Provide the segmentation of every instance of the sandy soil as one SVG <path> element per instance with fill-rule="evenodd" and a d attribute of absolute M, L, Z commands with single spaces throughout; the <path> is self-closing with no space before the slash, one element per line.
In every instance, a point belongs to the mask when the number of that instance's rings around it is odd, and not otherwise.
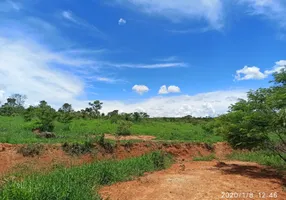
<path fill-rule="evenodd" d="M 105 138 L 107 139 L 116 140 L 136 140 L 149 141 L 154 139 L 157 137 L 145 135 L 138 135 L 124 136 L 120 136 L 116 137 L 115 135 L 109 134 L 105 134 Z"/>
<path fill-rule="evenodd" d="M 215 161 L 207 162 L 184 162 L 175 164 L 169 169 L 148 174 L 133 181 L 119 183 L 111 186 L 103 187 L 100 191 L 100 193 L 104 199 L 117 200 L 202 200 L 229 199 L 273 199 L 286 200 L 286 192 L 282 185 L 286 183 L 284 178 L 276 174 L 274 170 L 264 167 L 254 163 L 240 162 L 226 162 L 224 163 Z M 278 198 L 274 198 L 276 194 Z M 251 193 L 254 196 L 251 198 Z"/>

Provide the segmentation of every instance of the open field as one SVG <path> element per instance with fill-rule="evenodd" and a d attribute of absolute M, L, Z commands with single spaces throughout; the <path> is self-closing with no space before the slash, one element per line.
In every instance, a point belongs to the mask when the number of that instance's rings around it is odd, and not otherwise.
<path fill-rule="evenodd" d="M 99 136 L 101 134 L 109 133 L 114 134 L 119 124 L 113 123 L 109 120 L 100 119 L 86 120 L 83 119 L 73 120 L 67 129 L 65 125 L 55 121 L 55 131 L 57 138 L 48 140 L 36 138 L 29 128 L 25 130 L 25 124 L 22 117 L 6 117 L 0 116 L 0 142 L 5 143 L 19 144 L 28 143 L 35 143 L 39 142 L 48 143 L 77 142 L 83 142 L 95 136 Z M 201 124 L 196 125 L 189 123 L 177 122 L 143 121 L 138 123 L 134 123 L 130 129 L 132 135 L 148 135 L 156 137 L 156 140 L 167 140 L 195 142 L 202 142 L 211 143 L 223 141 L 223 137 L 209 133 L 203 129 Z"/>
<path fill-rule="evenodd" d="M 282 200 L 286 198 L 285 163 L 279 156 L 270 151 L 262 150 L 251 151 L 245 150 L 233 150 L 223 137 L 204 127 L 206 123 L 190 123 L 177 121 L 144 120 L 133 124 L 130 128 L 130 135 L 117 135 L 118 124 L 105 119 L 73 119 L 69 126 L 56 121 L 54 131 L 56 138 L 40 138 L 28 128 L 22 117 L 6 117 L 0 116 L 0 198 L 6 200 L 25 199 L 70 199 L 74 200 L 109 199 L 149 199 L 219 199 L 226 195 L 254 195 L 252 199 L 260 199 L 266 195 Z M 275 135 L 271 134 L 272 141 L 279 141 Z M 240 197 L 235 199 L 249 199 Z"/>

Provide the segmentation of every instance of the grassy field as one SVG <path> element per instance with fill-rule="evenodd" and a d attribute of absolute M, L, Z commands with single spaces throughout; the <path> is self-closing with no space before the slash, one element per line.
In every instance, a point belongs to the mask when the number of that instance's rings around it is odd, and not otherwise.
<path fill-rule="evenodd" d="M 27 178 L 23 181 L 15 181 L 7 182 L 0 190 L 0 199 L 5 200 L 23 200 L 30 199 L 53 200 L 65 200 L 69 199 L 78 200 L 83 200 L 100 199 L 99 195 L 96 192 L 99 187 L 103 185 L 108 185 L 120 181 L 130 180 L 138 176 L 142 176 L 144 172 L 154 171 L 166 168 L 172 161 L 171 157 L 160 152 L 154 152 L 140 157 L 119 161 L 106 161 L 65 169 L 59 169 L 47 174 L 35 174 Z"/>
<path fill-rule="evenodd" d="M 73 120 L 68 129 L 67 126 L 58 122 L 55 122 L 55 131 L 57 138 L 53 139 L 40 139 L 35 137 L 31 130 L 25 130 L 25 123 L 22 117 L 6 117 L 0 116 L 0 143 L 10 143 L 14 144 L 25 143 L 35 143 L 39 142 L 50 143 L 75 142 L 83 142 L 90 138 L 103 133 L 115 133 L 118 125 L 107 120 L 102 119 L 86 120 L 81 119 L 77 120 Z M 203 129 L 201 124 L 196 124 L 196 125 L 189 123 L 177 122 L 143 121 L 138 123 L 134 123 L 131 128 L 132 135 L 150 135 L 155 136 L 157 140 L 171 140 L 180 141 L 197 142 L 214 143 L 219 141 L 223 141 L 223 137 L 209 133 Z"/>

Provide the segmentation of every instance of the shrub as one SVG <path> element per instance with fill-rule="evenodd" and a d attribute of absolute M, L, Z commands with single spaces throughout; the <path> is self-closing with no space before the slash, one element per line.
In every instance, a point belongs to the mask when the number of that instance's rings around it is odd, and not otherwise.
<path fill-rule="evenodd" d="M 118 126 L 117 129 L 116 134 L 120 136 L 126 136 L 131 135 L 131 131 L 130 129 L 132 125 L 132 122 L 128 121 L 120 121 Z"/>
<path fill-rule="evenodd" d="M 71 155 L 80 155 L 88 153 L 90 153 L 93 147 L 94 147 L 92 143 L 93 142 L 85 142 L 84 144 L 76 143 L 71 144 L 65 143 L 62 145 L 62 149 L 67 153 Z"/>
<path fill-rule="evenodd" d="M 18 149 L 17 153 L 21 153 L 21 154 L 26 157 L 30 156 L 28 157 L 33 157 L 37 155 L 39 155 L 43 152 L 44 146 L 41 144 L 31 144 L 23 146 L 19 149 Z"/>
<path fill-rule="evenodd" d="M 40 120 L 36 119 L 32 119 L 34 120 L 25 123 L 23 127 L 23 128 L 27 130 L 31 130 L 40 129 L 41 131 L 41 128 L 43 125 Z"/>
<path fill-rule="evenodd" d="M 113 153 L 114 149 L 113 145 L 109 142 L 105 140 L 104 135 L 105 134 L 100 134 L 102 135 L 98 138 L 97 139 L 96 143 L 103 148 L 106 152 L 107 153 Z"/>

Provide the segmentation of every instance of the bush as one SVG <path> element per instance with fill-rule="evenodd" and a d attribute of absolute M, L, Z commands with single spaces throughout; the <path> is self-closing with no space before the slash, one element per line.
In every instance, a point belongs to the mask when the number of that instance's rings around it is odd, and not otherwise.
<path fill-rule="evenodd" d="M 130 129 L 132 125 L 132 122 L 128 121 L 120 121 L 118 126 L 117 129 L 116 134 L 120 136 L 126 136 L 131 135 L 131 131 Z"/>
<path fill-rule="evenodd" d="M 99 138 L 98 137 L 96 143 L 103 148 L 106 152 L 107 153 L 113 153 L 114 149 L 113 145 L 109 142 L 105 140 L 104 135 L 103 133 Z"/>
<path fill-rule="evenodd" d="M 33 157 L 37 155 L 39 155 L 43 152 L 44 146 L 41 144 L 31 144 L 23 146 L 19 149 L 18 149 L 17 153 L 21 153 L 21 154 L 26 157 L 30 156 L 28 157 Z"/>
<path fill-rule="evenodd" d="M 75 143 L 71 144 L 65 143 L 62 145 L 63 152 L 64 151 L 69 154 L 72 155 L 80 155 L 88 153 L 90 153 L 93 147 L 94 147 L 92 143 L 93 142 L 86 142 L 83 144 Z"/>
<path fill-rule="evenodd" d="M 34 120 L 25 123 L 23 127 L 23 128 L 27 130 L 31 130 L 40 129 L 41 130 L 43 126 L 43 125 L 40 120 L 36 119 L 32 119 Z"/>

